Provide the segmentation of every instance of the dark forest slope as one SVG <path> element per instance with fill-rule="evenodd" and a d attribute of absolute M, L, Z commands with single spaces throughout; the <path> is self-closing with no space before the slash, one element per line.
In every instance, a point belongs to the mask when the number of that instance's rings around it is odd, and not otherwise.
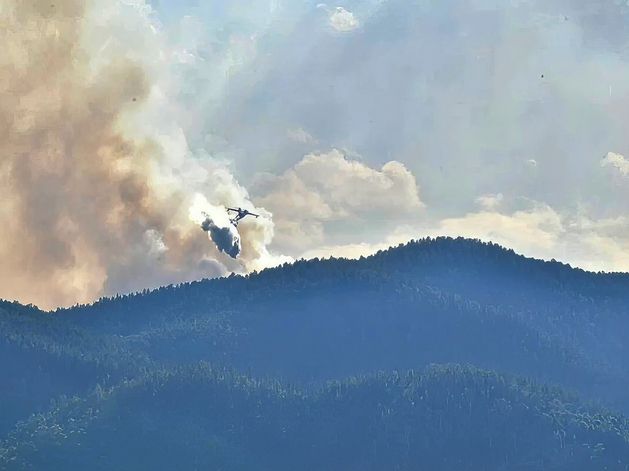
<path fill-rule="evenodd" d="M 144 314 L 140 321 L 150 321 L 150 312 L 157 310 L 160 314 L 198 301 L 207 303 L 209 308 L 225 304 L 220 297 L 225 297 L 228 303 L 249 301 L 245 292 L 239 297 L 238 290 L 254 290 L 254 286 L 271 291 L 283 288 L 294 290 L 331 281 L 340 281 L 359 272 L 367 279 L 413 279 L 438 290 L 457 294 L 483 303 L 515 305 L 522 309 L 547 305 L 576 311 L 572 314 L 582 321 L 596 320 L 612 313 L 626 313 L 629 305 L 629 273 L 592 273 L 554 261 L 549 262 L 525 257 L 493 243 L 485 243 L 472 239 L 440 237 L 435 239 L 427 238 L 396 247 L 359 260 L 336 259 L 300 261 L 244 277 L 234 276 L 166 287 L 135 294 L 102 299 L 93 305 L 83 306 L 59 310 L 66 315 L 86 325 L 106 325 L 118 322 L 128 313 L 140 311 Z M 124 319 L 126 328 L 130 327 L 129 319 Z"/>
<path fill-rule="evenodd" d="M 250 275 L 209 280 L 112 299 L 104 299 L 95 304 L 57 311 L 55 315 L 85 328 L 108 335 L 117 335 L 161 361 L 188 362 L 207 360 L 251 368 L 254 374 L 273 374 L 300 381 L 319 381 L 380 369 L 408 369 L 434 362 L 469 363 L 558 382 L 591 396 L 602 397 L 619 404 L 626 402 L 628 386 L 626 374 L 629 350 L 624 340 L 629 334 L 627 307 L 629 276 L 625 274 L 595 274 L 561 264 L 525 258 L 499 246 L 466 239 L 437 238 L 414 242 L 358 260 L 337 259 L 302 261 Z"/>
<path fill-rule="evenodd" d="M 627 274 L 592 274 L 557 263 L 528 259 L 498 246 L 465 239 L 438 238 L 414 242 L 358 260 L 306 260 L 243 277 L 236 276 L 162 288 L 48 313 L 16 303 L 0 302 L 0 437 L 14 429 L 0 448 L 1 469 L 20 469 L 29 462 L 35 470 L 82 469 L 222 469 L 226 471 L 302 469 L 325 470 L 401 469 L 622 470 L 628 465 L 626 419 L 593 406 L 582 406 L 576 396 L 540 384 L 555 383 L 625 411 L 629 410 L 628 349 L 624 340 L 629 336 Z M 432 363 L 472 364 L 476 367 L 430 367 L 422 373 L 372 375 L 373 370 L 418 370 Z M 220 368 L 233 365 L 247 377 Z M 219 370 L 197 364 L 210 360 Z M 291 385 L 283 381 L 298 381 L 311 387 Z M 322 384 L 354 376 L 344 383 Z M 517 379 L 507 374 L 525 375 L 531 379 Z"/>
<path fill-rule="evenodd" d="M 623 333 L 629 331 L 629 274 L 590 273 L 556 262 L 547 262 L 523 257 L 497 245 L 466 239 L 437 238 L 414 242 L 359 260 L 338 259 L 301 261 L 248 276 L 215 279 L 110 299 L 104 299 L 93 305 L 63 310 L 58 313 L 82 325 L 106 332 L 125 334 L 142 332 L 150 323 L 160 323 L 163 318 L 249 308 L 267 297 L 276 302 L 299 299 L 307 295 L 323 296 L 343 292 L 349 285 L 379 289 L 385 286 L 404 289 L 409 286 L 429 288 L 432 293 L 456 295 L 467 301 L 476 301 L 481 305 L 515 309 L 532 325 L 554 334 L 576 337 L 581 347 L 596 350 L 597 356 L 605 352 L 609 360 L 625 367 L 629 352 L 625 346 Z M 606 338 L 603 346 L 599 340 L 600 335 Z"/>
<path fill-rule="evenodd" d="M 249 379 L 227 370 L 215 370 L 204 364 L 170 371 L 158 371 L 107 390 L 100 390 L 84 399 L 61 400 L 48 414 L 36 416 L 19 426 L 0 448 L 0 469 L 11 471 L 31 466 L 35 469 L 82 471 L 86 469 L 151 470 L 183 470 L 206 469 L 287 471 L 425 469 L 449 471 L 454 469 L 479 470 L 624 470 L 629 463 L 629 424 L 624 417 L 597 408 L 580 405 L 577 399 L 557 388 L 549 388 L 524 379 L 456 365 L 436 366 L 403 374 L 383 372 L 331 383 L 320 389 L 304 391 L 278 381 Z"/>
<path fill-rule="evenodd" d="M 29 306 L 22 306 L 17 303 L 0 303 L 0 403 L 0 434 L 6 433 L 19 420 L 26 420 L 31 413 L 47 411 L 51 399 L 62 394 L 83 394 L 98 384 L 114 384 L 124 377 L 133 376 L 149 367 L 152 363 L 147 354 L 141 350 L 128 348 L 122 339 L 89 331 Z"/>

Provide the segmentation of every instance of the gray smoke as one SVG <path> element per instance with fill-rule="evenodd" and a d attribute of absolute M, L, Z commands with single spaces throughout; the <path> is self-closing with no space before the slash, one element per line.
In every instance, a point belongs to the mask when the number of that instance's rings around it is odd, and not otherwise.
<path fill-rule="evenodd" d="M 201 228 L 205 231 L 209 233 L 210 237 L 219 250 L 229 255 L 233 258 L 236 258 L 240 252 L 241 248 L 240 239 L 238 232 L 233 226 L 221 227 L 217 226 L 209 216 L 201 223 Z"/>
<path fill-rule="evenodd" d="M 179 122 L 186 119 L 176 100 L 184 77 L 172 68 L 179 62 L 168 37 L 154 20 L 150 8 L 141 0 L 56 0 L 50 3 L 37 0 L 0 0 L 1 43 L 0 61 L 0 298 L 35 304 L 44 309 L 91 302 L 103 296 L 250 270 L 274 262 L 266 247 L 274 235 L 271 214 L 251 205 L 246 189 L 237 182 L 224 158 L 220 160 L 200 146 L 190 147 Z M 221 219 L 225 204 L 247 207 L 264 216 L 241 226 L 238 245 L 230 242 L 226 250 L 238 261 L 220 252 L 199 228 L 206 208 L 217 227 L 230 226 Z"/>

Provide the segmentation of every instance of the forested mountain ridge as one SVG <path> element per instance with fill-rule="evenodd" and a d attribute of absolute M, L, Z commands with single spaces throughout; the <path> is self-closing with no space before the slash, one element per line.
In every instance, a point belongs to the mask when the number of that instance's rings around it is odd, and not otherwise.
<path fill-rule="evenodd" d="M 22 422 L 0 447 L 0 469 L 11 471 L 29 466 L 39 469 L 83 470 L 89 467 L 124 470 L 153 469 L 313 470 L 332 469 L 470 469 L 619 470 L 629 465 L 629 421 L 624 417 L 599 408 L 580 404 L 577 398 L 557 388 L 538 385 L 525 379 L 457 365 L 432 365 L 421 371 L 383 372 L 331 382 L 310 392 L 275 380 L 258 380 L 204 364 L 156 371 L 106 390 L 100 389 L 83 399 L 60 399 L 49 412 Z"/>
<path fill-rule="evenodd" d="M 52 398 L 64 394 L 82 394 L 99 384 L 114 384 L 123 378 L 147 369 L 153 362 L 144 351 L 129 348 L 121 338 L 89 331 L 31 307 L 12 303 L 0 303 L 0 360 L 0 425 L 0 433 L 5 433 L 20 419 L 26 418 L 29 414 L 46 410 Z"/>
<path fill-rule="evenodd" d="M 492 243 L 442 237 L 411 242 L 358 260 L 337 259 L 300 261 L 249 275 L 201 281 L 102 300 L 92 305 L 60 310 L 54 314 L 90 329 L 144 342 L 149 352 L 164 360 L 175 359 L 178 351 L 190 353 L 183 361 L 224 360 L 229 364 L 253 366 L 255 372 L 277 374 L 299 380 L 323 380 L 381 369 L 408 369 L 431 361 L 469 363 L 554 380 L 586 392 L 578 383 L 594 388 L 604 375 L 603 386 L 594 393 L 628 390 L 626 380 L 616 381 L 628 369 L 629 349 L 623 340 L 629 335 L 629 274 L 591 273 L 562 264 L 526 258 Z M 189 349 L 176 348 L 177 342 L 187 342 L 180 336 L 199 336 L 210 318 L 214 343 L 219 329 L 221 359 L 197 345 Z M 283 359 L 310 356 L 310 363 L 292 368 L 281 366 Z M 578 381 L 565 381 L 574 368 L 587 373 Z M 255 364 L 273 357 L 272 364 Z"/>
<path fill-rule="evenodd" d="M 359 260 L 336 259 L 299 261 L 243 277 L 235 276 L 161 288 L 153 291 L 102 299 L 92 305 L 60 310 L 59 314 L 86 326 L 102 329 L 113 328 L 115 333 L 131 333 L 134 325 L 139 330 L 152 321 L 160 322 L 164 316 L 178 316 L 184 307 L 187 313 L 226 310 L 252 304 L 266 298 L 296 298 L 306 291 L 332 292 L 345 291 L 349 284 L 379 290 L 385 287 L 398 290 L 412 288 L 437 295 L 448 294 L 467 301 L 509 309 L 516 309 L 522 317 L 528 314 L 529 320 L 545 328 L 564 330 L 563 335 L 581 335 L 580 343 L 587 345 L 598 331 L 616 332 L 619 325 L 629 331 L 629 274 L 590 273 L 556 262 L 548 262 L 527 258 L 495 244 L 460 238 L 456 239 L 442 237 L 411 242 Z M 122 328 L 125 332 L 116 331 L 114 325 Z M 608 329 L 610 321 L 614 323 L 614 329 Z"/>
<path fill-rule="evenodd" d="M 616 402 L 626 399 L 625 348 L 624 282 L 626 275 L 592 274 L 557 263 L 528 259 L 496 245 L 465 239 L 438 238 L 413 242 L 358 260 L 337 259 L 302 261 L 247 276 L 208 280 L 103 300 L 91 305 L 59 310 L 51 317 L 89 336 L 102 336 L 98 342 L 103 353 L 97 361 L 123 364 L 134 354 L 133 363 L 146 363 L 146 356 L 162 361 L 184 362 L 207 360 L 251 369 L 257 374 L 272 374 L 302 381 L 319 381 L 382 369 L 407 369 L 431 362 L 470 363 L 559 382 L 594 397 L 609 396 Z M 39 310 L 5 302 L 6 309 L 35 313 Z M 74 348 L 83 362 L 91 356 L 81 346 Z M 583 296 L 583 292 L 596 295 L 593 286 L 606 296 Z M 72 345 L 81 337 L 73 334 Z"/>
<path fill-rule="evenodd" d="M 222 387 L 231 392 L 234 384 L 265 384 L 278 394 L 268 419 L 289 421 L 281 410 L 292 410 L 310 421 L 296 446 L 292 467 L 306 456 L 314 471 L 336 468 L 319 456 L 337 453 L 341 469 L 388 469 L 378 455 L 365 455 L 368 440 L 387 450 L 382 456 L 402 469 L 469 469 L 476 470 L 521 469 L 623 469 L 625 463 L 625 431 L 605 436 L 599 424 L 623 422 L 623 417 L 583 403 L 573 414 L 588 433 L 589 464 L 579 468 L 571 456 L 585 457 L 582 444 L 566 448 L 566 425 L 547 410 L 553 402 L 544 383 L 558 384 L 618 410 L 629 411 L 629 385 L 625 339 L 629 334 L 627 312 L 629 277 L 624 274 L 590 273 L 557 263 L 528 259 L 496 245 L 465 239 L 438 238 L 413 242 L 357 260 L 336 259 L 300 261 L 249 275 L 207 280 L 101 300 L 93 304 L 48 312 L 16 303 L 0 302 L 0 357 L 12 360 L 0 362 L 0 433 L 8 433 L 18 419 L 22 421 L 0 448 L 9 470 L 23 458 L 36 469 L 56 471 L 61 464 L 47 468 L 44 463 L 80 455 L 89 468 L 97 458 L 69 447 L 66 410 L 74 410 L 90 428 L 88 440 L 103 469 L 134 469 L 143 463 L 101 457 L 108 452 L 97 443 L 120 448 L 122 437 L 144 436 L 176 454 L 190 454 L 190 462 L 177 469 L 207 469 L 199 464 L 207 460 L 223 470 L 251 470 L 254 462 L 268 463 L 260 469 L 284 469 L 276 463 L 286 446 L 275 432 L 265 446 L 277 450 L 278 456 L 251 451 L 250 461 L 233 459 L 248 456 L 235 431 L 208 431 L 193 416 L 202 409 L 207 420 L 237 420 L 264 442 L 255 416 L 206 410 L 200 403 L 184 410 L 173 404 L 207 392 L 203 382 L 228 366 L 249 374 L 222 373 Z M 516 416 L 545 430 L 540 439 L 530 430 L 517 432 L 514 451 L 486 450 L 488 461 L 477 460 L 472 453 L 455 455 L 460 462 L 450 461 L 441 439 L 470 444 L 466 432 L 452 424 L 454 435 L 421 436 L 413 410 L 393 414 L 398 421 L 393 428 L 403 442 L 405 426 L 416 431 L 406 437 L 407 454 L 378 435 L 367 435 L 362 445 L 345 442 L 345 449 L 355 448 L 355 456 L 338 452 L 339 435 L 357 433 L 352 416 L 342 416 L 333 442 L 328 436 L 318 450 L 305 450 L 304 443 L 327 436 L 314 399 L 327 381 L 359 376 L 362 394 L 347 396 L 358 414 L 377 414 L 361 399 L 377 393 L 392 371 L 420 370 L 431 363 L 476 365 L 472 367 L 433 367 L 423 371 L 451 371 L 434 377 L 446 392 L 453 375 L 507 378 L 509 373 L 529 378 L 515 381 L 542 393 L 546 399 L 532 406 L 546 412 Z M 166 400 L 173 411 L 161 413 L 155 406 L 145 410 L 137 428 L 126 420 L 116 425 L 101 415 L 93 400 L 120 413 L 126 400 L 110 402 L 105 397 L 128 398 L 129 391 L 140 391 L 125 413 L 134 415 L 140 396 L 151 402 L 165 385 L 155 378 L 170 378 Z M 494 410 L 512 407 L 511 389 L 502 389 L 491 404 L 487 402 L 477 418 L 498 427 L 486 436 L 494 444 L 515 416 L 492 415 Z M 129 438 L 137 456 L 162 456 L 155 469 L 174 469 L 166 457 Z M 192 453 L 173 435 L 176 431 L 192 440 L 194 429 L 203 437 L 202 454 Z M 50 433 L 34 434 L 45 441 L 31 444 L 23 433 L 43 420 Z M 251 410 L 250 399 L 234 400 L 230 408 Z M 577 404 L 581 401 L 558 389 L 562 404 Z M 539 448 L 538 461 L 516 449 Z M 120 438 L 105 434 L 104 429 L 127 430 Z M 461 399 L 447 393 L 446 409 Z M 410 453 L 411 443 L 421 451 L 425 459 Z M 404 393 L 391 396 L 393 411 Z M 425 451 L 426 439 L 441 455 Z M 61 429 L 48 429 L 61 416 Z M 449 415 L 446 421 L 469 420 Z M 45 452 L 30 455 L 32 447 Z"/>

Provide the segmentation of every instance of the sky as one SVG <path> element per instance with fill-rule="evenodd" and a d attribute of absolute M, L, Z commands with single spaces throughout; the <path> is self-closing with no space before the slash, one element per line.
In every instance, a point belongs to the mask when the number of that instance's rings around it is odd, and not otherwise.
<path fill-rule="evenodd" d="M 427 236 L 449 235 L 491 240 L 532 258 L 554 259 L 592 271 L 629 271 L 629 119 L 629 7 L 614 1 L 556 0 L 362 0 L 328 4 L 301 0 L 155 0 L 149 3 L 138 0 L 0 0 L 0 26 L 8 33 L 0 58 L 0 241 L 0 297 L 50 308 L 94 301 L 97 297 L 231 273 L 245 273 L 301 258 L 356 257 Z M 238 227 L 242 248 L 237 260 L 220 251 L 200 227 L 206 213 L 225 226 L 225 206 L 242 206 L 262 216 L 243 220 Z"/>

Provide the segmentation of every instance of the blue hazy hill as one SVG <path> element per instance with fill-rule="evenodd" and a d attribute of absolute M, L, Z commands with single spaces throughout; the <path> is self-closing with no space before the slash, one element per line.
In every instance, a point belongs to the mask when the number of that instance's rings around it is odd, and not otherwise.
<path fill-rule="evenodd" d="M 8 434 L 0 449 L 0 470 L 23 466 L 56 470 L 72 457 L 86 469 L 99 460 L 102 469 L 133 469 L 153 456 L 155 469 L 173 469 L 178 455 L 182 469 L 219 469 L 288 469 L 309 461 L 311 470 L 336 467 L 325 457 L 334 456 L 340 469 L 425 469 L 506 469 L 612 469 L 629 464 L 624 417 L 605 408 L 628 411 L 627 348 L 623 339 L 629 334 L 627 314 L 629 275 L 586 272 L 563 264 L 526 258 L 500 246 L 467 239 L 438 238 L 415 241 L 357 260 L 336 259 L 300 261 L 249 275 L 207 280 L 100 300 L 94 304 L 47 312 L 17 303 L 0 302 L 0 371 L 0 434 Z M 403 407 L 408 394 L 394 371 L 409 371 L 419 379 L 427 375 L 446 401 L 417 411 Z M 207 407 L 193 397 L 206 394 L 219 374 L 221 391 L 230 398 L 230 411 Z M 359 389 L 339 387 L 337 401 L 321 409 L 317 398 L 331 394 L 330 384 L 360 384 Z M 326 429 L 331 414 L 349 407 L 353 412 Z M 480 385 L 513 384 L 490 397 Z M 271 403 L 262 415 L 257 414 L 260 390 Z M 277 430 L 296 430 L 295 441 L 287 442 Z M 505 430 L 513 430 L 515 448 L 503 443 Z M 197 420 L 196 416 L 225 425 L 213 430 Z M 79 453 L 71 433 L 81 434 L 80 446 L 91 444 Z M 467 396 L 470 385 L 478 387 L 476 399 Z M 372 418 L 370 423 L 355 422 L 362 413 Z M 483 424 L 482 440 L 473 434 Z M 471 401 L 479 404 L 470 419 Z M 273 431 L 260 426 L 260 416 Z M 384 390 L 388 399 L 375 401 Z M 293 453 L 280 464 L 282 453 Z M 144 445 L 131 438 L 144 436 Z M 424 401 L 421 393 L 410 402 Z M 587 454 L 588 463 L 576 467 Z"/>
<path fill-rule="evenodd" d="M 624 401 L 625 375 L 629 353 L 624 339 L 629 333 L 628 297 L 629 275 L 586 272 L 563 264 L 526 258 L 495 244 L 466 239 L 439 238 L 416 241 L 358 260 L 335 259 L 300 261 L 247 276 L 208 280 L 103 300 L 95 304 L 57 311 L 54 315 L 91 331 L 118 336 L 160 361 L 185 362 L 207 360 L 252 369 L 254 374 L 272 374 L 303 382 L 318 382 L 381 369 L 408 369 L 434 362 L 469 363 L 561 383 L 592 396 Z"/>

